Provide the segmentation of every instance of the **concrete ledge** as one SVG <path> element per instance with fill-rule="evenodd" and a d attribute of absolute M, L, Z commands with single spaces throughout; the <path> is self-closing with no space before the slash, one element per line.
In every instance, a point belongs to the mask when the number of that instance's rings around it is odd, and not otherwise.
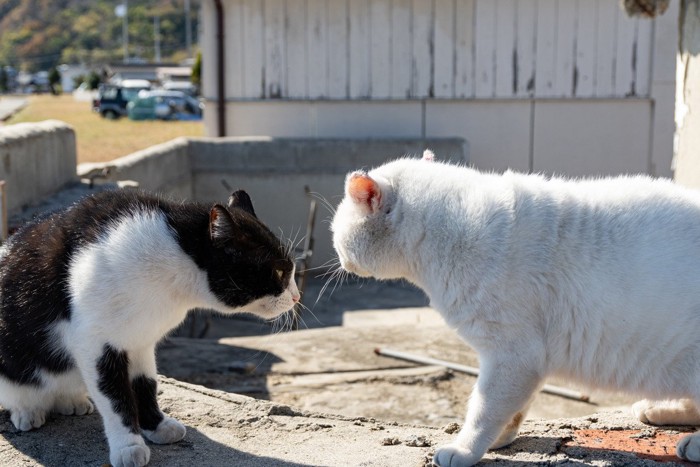
<path fill-rule="evenodd" d="M 301 411 L 287 406 L 205 388 L 162 377 L 160 381 L 159 401 L 164 412 L 182 421 L 189 429 L 184 440 L 172 445 L 151 445 L 151 466 L 195 465 L 218 466 L 243 465 L 251 467 L 324 465 L 329 466 L 427 466 L 436 447 L 450 441 L 458 425 L 452 424 L 440 428 L 401 424 L 364 418 L 352 418 Z M 495 466 L 565 465 L 588 466 L 662 466 L 681 465 L 673 455 L 675 442 L 687 429 L 653 428 L 640 424 L 619 411 L 575 419 L 526 421 L 517 440 L 509 447 L 488 453 L 482 463 Z M 50 465 L 99 465 L 108 462 L 108 451 L 99 414 L 83 416 L 52 416 L 41 429 L 29 432 L 18 432 L 12 427 L 8 413 L 3 411 L 0 416 L 0 464 L 33 466 Z"/>
<path fill-rule="evenodd" d="M 94 169 L 105 168 L 109 169 L 106 179 L 112 182 L 131 180 L 138 182 L 140 187 L 146 190 L 164 193 L 184 198 L 192 198 L 192 175 L 189 144 L 188 138 L 181 137 L 162 143 L 117 159 L 109 163 L 91 163 L 81 164 L 78 168 L 78 174 L 82 176 Z"/>
<path fill-rule="evenodd" d="M 12 212 L 52 194 L 68 184 L 77 181 L 76 172 L 76 143 L 74 130 L 67 124 L 53 119 L 37 123 L 25 123 L 0 127 L 0 178 L 7 181 L 8 210 Z"/>

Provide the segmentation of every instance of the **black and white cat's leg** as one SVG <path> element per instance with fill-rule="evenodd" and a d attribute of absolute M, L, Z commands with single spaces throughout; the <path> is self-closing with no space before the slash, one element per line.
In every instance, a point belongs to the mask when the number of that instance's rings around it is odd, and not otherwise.
<path fill-rule="evenodd" d="M 52 411 L 64 415 L 85 415 L 94 412 L 94 406 L 88 395 L 87 389 L 78 369 L 74 368 L 67 372 L 55 377 L 56 389 L 56 395 Z"/>
<path fill-rule="evenodd" d="M 141 467 L 147 464 L 150 459 L 150 451 L 142 437 L 138 422 L 138 410 L 129 375 L 129 357 L 127 352 L 109 344 L 100 346 L 96 343 L 81 343 L 80 351 L 76 353 L 76 359 L 89 393 L 102 418 L 110 450 L 110 462 L 113 467 Z"/>
<path fill-rule="evenodd" d="M 13 424 L 18 430 L 27 431 L 38 428 L 44 425 L 47 415 L 50 411 L 54 400 L 54 395 L 44 384 L 26 385 L 21 385 L 0 376 L 0 404 L 10 412 L 10 417 Z"/>
<path fill-rule="evenodd" d="M 453 443 L 437 448 L 433 461 L 440 467 L 464 467 L 476 464 L 491 446 L 498 446 L 498 442 L 505 443 L 506 438 L 515 437 L 521 420 L 513 423 L 519 413 L 524 417 L 524 412 L 534 393 L 541 384 L 541 376 L 523 363 L 517 363 L 505 358 L 501 359 L 486 358 L 482 356 L 480 374 L 470 397 L 464 424 Z M 507 429 L 508 424 L 514 424 L 512 430 Z M 522 358 L 517 361 L 523 362 Z"/>
<path fill-rule="evenodd" d="M 168 444 L 177 442 L 183 439 L 186 433 L 185 426 L 173 418 L 167 416 L 160 410 L 157 400 L 157 376 L 154 349 L 149 348 L 133 354 L 132 369 L 132 386 L 136 399 L 138 408 L 139 424 L 145 437 L 155 444 Z"/>

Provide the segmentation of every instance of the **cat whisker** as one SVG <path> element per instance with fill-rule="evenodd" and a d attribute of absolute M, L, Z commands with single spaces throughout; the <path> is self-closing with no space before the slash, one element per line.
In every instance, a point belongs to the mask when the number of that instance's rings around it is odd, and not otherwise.
<path fill-rule="evenodd" d="M 333 287 L 329 296 L 330 297 L 338 286 L 338 282 L 342 279 L 343 275 L 346 271 L 340 267 L 339 267 L 323 275 L 331 274 L 328 279 L 322 288 L 316 300 L 315 304 L 317 304 L 332 281 L 336 281 Z"/>
<path fill-rule="evenodd" d="M 328 209 L 334 216 L 336 212 L 336 208 L 318 192 L 312 192 L 308 194 L 322 203 L 322 205 L 327 209 Z"/>
<path fill-rule="evenodd" d="M 297 305 L 303 310 L 308 313 L 315 319 L 317 323 L 322 324 L 323 324 L 315 314 L 312 310 L 312 309 L 300 302 Z M 300 312 L 297 316 L 299 317 L 300 321 L 304 321 Z"/>

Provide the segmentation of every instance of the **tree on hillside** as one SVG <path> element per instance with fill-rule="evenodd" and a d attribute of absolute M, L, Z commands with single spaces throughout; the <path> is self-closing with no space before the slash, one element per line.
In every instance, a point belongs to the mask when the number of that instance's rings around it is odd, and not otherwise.
<path fill-rule="evenodd" d="M 59 71 L 56 67 L 52 67 L 49 72 L 48 77 L 49 85 L 52 95 L 56 95 L 60 94 L 60 89 L 61 75 Z"/>
<path fill-rule="evenodd" d="M 6 92 L 8 89 L 8 78 L 7 73 L 4 66 L 0 65 L 0 92 Z"/>

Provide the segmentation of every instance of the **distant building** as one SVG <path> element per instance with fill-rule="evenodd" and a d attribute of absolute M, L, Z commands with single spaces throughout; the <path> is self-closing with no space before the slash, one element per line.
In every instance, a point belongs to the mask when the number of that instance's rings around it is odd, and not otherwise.
<path fill-rule="evenodd" d="M 468 140 L 470 160 L 478 169 L 495 170 L 513 169 L 578 176 L 633 172 L 670 176 L 673 151 L 678 4 L 674 1 L 666 13 L 653 20 L 629 18 L 616 2 L 608 0 L 392 0 L 221 0 L 223 30 L 217 31 L 217 1 L 202 2 L 202 71 L 206 134 L 216 136 L 221 132 L 229 136 L 258 135 L 293 137 L 350 137 L 354 138 L 459 136 Z M 219 95 L 218 37 L 223 37 L 224 96 Z"/>

